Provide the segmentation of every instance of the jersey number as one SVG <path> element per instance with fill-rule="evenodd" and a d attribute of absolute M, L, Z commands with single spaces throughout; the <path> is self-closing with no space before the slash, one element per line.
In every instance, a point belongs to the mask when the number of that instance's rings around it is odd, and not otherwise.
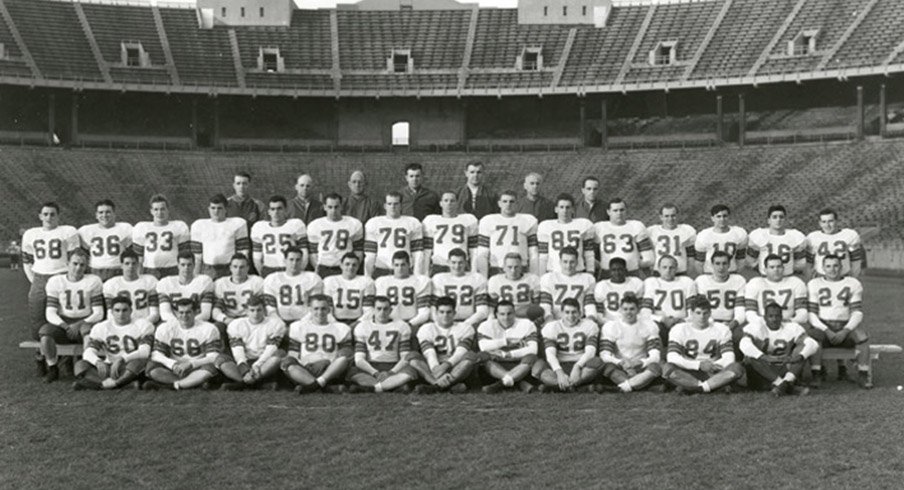
<path fill-rule="evenodd" d="M 385 347 L 379 331 L 373 331 L 367 339 L 367 343 L 373 351 L 377 351 L 381 350 L 388 351 L 395 351 L 399 335 L 399 331 L 384 331 L 386 339 Z"/>
<path fill-rule="evenodd" d="M 399 305 L 404 306 L 411 306 L 415 305 L 416 301 L 415 291 L 413 287 L 402 287 L 392 286 L 387 288 L 386 294 L 393 306 Z"/>
<path fill-rule="evenodd" d="M 275 235 L 271 234 L 262 235 L 262 239 L 264 247 L 264 251 L 267 255 L 271 255 L 284 252 L 286 248 L 295 244 L 292 235 L 284 234 Z M 277 250 L 277 242 L 279 247 Z"/>
<path fill-rule="evenodd" d="M 520 246 L 519 235 L 519 227 L 516 225 L 510 227 L 507 225 L 497 225 L 496 229 L 498 233 L 496 244 L 498 246 L 506 246 L 505 238 L 508 233 L 508 229 L 512 229 L 511 238 L 511 243 L 508 245 L 515 246 Z"/>
<path fill-rule="evenodd" d="M 347 289 L 338 288 L 336 294 L 336 302 L 335 307 L 339 309 L 349 309 L 353 310 L 358 309 L 361 305 L 361 291 L 356 289 Z"/>
<path fill-rule="evenodd" d="M 240 293 L 236 291 L 227 291 L 223 293 L 223 298 L 222 300 L 224 305 L 227 309 L 234 310 L 241 306 L 241 309 L 244 310 L 247 302 L 253 295 L 253 291 L 249 290 L 245 290 Z M 241 305 L 238 304 L 238 295 L 244 298 Z"/>
<path fill-rule="evenodd" d="M 847 243 L 841 240 L 833 242 L 834 251 L 830 251 L 828 242 L 822 242 L 819 246 L 817 251 L 817 255 L 823 257 L 830 254 L 834 254 L 843 260 L 845 258 L 848 247 Z"/>
<path fill-rule="evenodd" d="M 334 231 L 332 230 L 324 230 L 320 233 L 322 238 L 321 243 L 321 251 L 325 252 L 330 251 L 330 242 L 335 234 L 335 250 L 344 251 L 348 249 L 348 244 L 350 235 L 348 231 L 349 230 L 341 229 Z M 385 238 L 384 242 L 383 246 L 385 246 Z"/>
<path fill-rule="evenodd" d="M 575 333 L 570 339 L 568 333 L 561 333 L 557 335 L 556 342 L 557 351 L 576 353 L 584 350 L 586 343 L 586 335 L 583 333 Z"/>
<path fill-rule="evenodd" d="M 580 297 L 583 287 L 579 285 L 573 285 L 569 286 L 567 285 L 557 284 L 553 286 L 557 293 L 556 298 L 553 304 L 560 305 L 563 300 L 569 297 L 580 300 L 581 302 L 582 298 Z M 566 296 L 569 290 L 573 291 L 573 294 L 570 296 Z"/>
<path fill-rule="evenodd" d="M 137 340 L 130 336 L 126 335 L 121 338 L 117 335 L 111 335 L 106 338 L 104 348 L 107 353 L 112 354 L 116 354 L 124 350 L 126 353 L 130 353 L 136 350 L 138 346 Z"/>
<path fill-rule="evenodd" d="M 146 234 L 146 240 L 145 251 L 150 252 L 154 252 L 158 250 L 166 252 L 167 251 L 172 251 L 174 238 L 173 233 L 169 231 L 160 232 L 159 239 L 156 232 L 150 232 Z"/>
<path fill-rule="evenodd" d="M 818 303 L 820 307 L 831 307 L 833 302 L 832 291 L 828 288 L 822 288 L 818 290 Z M 850 288 L 846 286 L 833 298 L 839 300 L 844 307 L 849 306 L 852 295 Z"/>
<path fill-rule="evenodd" d="M 618 236 L 611 234 L 607 234 L 602 237 L 601 249 L 604 253 L 608 254 L 615 253 L 620 239 L 623 243 L 620 252 L 627 253 L 633 252 L 635 249 L 633 236 L 629 234 L 625 234 Z"/>
<path fill-rule="evenodd" d="M 451 232 L 451 243 L 456 244 L 461 244 L 465 242 L 465 229 L 463 225 L 459 224 L 455 224 L 451 226 L 443 224 L 444 225 L 437 225 L 437 234 L 434 240 L 435 244 L 443 244 L 446 234 Z"/>
<path fill-rule="evenodd" d="M 726 309 L 732 309 L 735 307 L 737 298 L 737 291 L 729 290 L 724 291 L 724 298 L 719 290 L 711 290 L 706 293 L 707 298 L 710 302 L 713 309 L 719 309 L 721 304 Z"/>
<path fill-rule="evenodd" d="M 408 244 L 408 237 L 407 230 L 403 228 L 380 228 L 379 231 L 383 236 L 380 245 L 381 248 L 387 248 L 391 236 L 393 240 L 393 246 L 398 249 L 401 248 L 407 248 Z"/>
<path fill-rule="evenodd" d="M 654 293 L 656 298 L 654 308 L 655 311 L 662 311 L 667 296 L 670 300 L 671 307 L 675 312 L 679 312 L 685 308 L 685 294 L 683 290 L 673 290 L 669 292 L 661 290 L 655 290 Z"/>
<path fill-rule="evenodd" d="M 91 240 L 91 255 L 97 257 L 108 255 L 118 257 L 121 252 L 120 238 L 115 235 L 106 236 L 106 240 L 102 237 L 93 237 Z"/>
<path fill-rule="evenodd" d="M 305 298 L 304 291 L 300 285 L 291 286 L 289 285 L 280 286 L 279 295 L 280 306 L 290 306 L 295 305 L 300 306 L 305 304 Z M 246 291 L 249 297 L 251 296 L 250 291 Z M 231 307 L 235 309 L 235 306 Z"/>
<path fill-rule="evenodd" d="M 677 235 L 671 236 L 662 235 L 657 238 L 660 245 L 659 255 L 666 255 L 681 256 L 681 237 Z"/>
<path fill-rule="evenodd" d="M 566 233 L 560 230 L 556 230 L 551 233 L 551 248 L 557 252 L 566 246 L 570 246 L 579 250 L 581 249 L 580 230 L 570 230 Z"/>
<path fill-rule="evenodd" d="M 791 305 L 792 291 L 789 289 L 783 289 L 778 291 L 766 290 L 762 292 L 763 301 L 762 303 L 764 307 L 771 302 L 775 302 L 785 310 L 789 309 Z M 781 298 L 778 300 L 775 298 Z"/>
<path fill-rule="evenodd" d="M 457 286 L 447 285 L 444 291 L 445 295 L 454 298 L 458 306 L 471 305 L 474 303 L 474 288 L 468 285 Z"/>
<path fill-rule="evenodd" d="M 75 291 L 75 295 L 77 298 L 77 306 L 75 307 L 73 306 L 73 291 L 69 290 L 65 290 L 65 295 L 66 303 L 65 310 L 73 310 L 75 309 L 82 310 L 86 308 L 85 301 L 85 295 L 83 290 L 79 290 Z"/>
<path fill-rule="evenodd" d="M 699 352 L 699 342 L 696 340 L 688 340 L 684 346 L 685 350 L 686 356 L 690 358 L 696 358 Z M 712 359 L 719 357 L 719 350 L 717 340 L 710 340 L 703 349 L 703 353 L 707 354 Z"/>
<path fill-rule="evenodd" d="M 530 302 L 530 287 L 526 284 L 520 284 L 516 286 L 506 285 L 500 287 L 499 295 L 501 300 L 508 301 L 517 304 L 521 304 Z"/>
<path fill-rule="evenodd" d="M 202 349 L 200 341 L 192 338 L 185 341 L 182 339 L 176 338 L 171 340 L 171 351 L 174 356 L 182 356 L 187 355 L 191 357 L 196 357 L 202 354 Z"/>
<path fill-rule="evenodd" d="M 315 333 L 308 333 L 305 337 L 305 349 L 309 352 L 315 352 L 320 348 L 323 352 L 330 353 L 335 352 L 337 344 L 334 336 L 330 334 L 324 334 L 321 336 Z"/>
<path fill-rule="evenodd" d="M 781 257 L 783 263 L 787 264 L 791 261 L 792 255 L 792 250 L 790 246 L 786 244 L 780 244 L 776 247 L 771 243 L 767 243 L 768 254 L 775 254 Z"/>
<path fill-rule="evenodd" d="M 62 257 L 62 242 L 58 239 L 52 239 L 47 242 L 41 238 L 33 242 L 35 253 L 35 257 L 38 259 L 43 259 L 48 256 L 51 259 L 58 259 Z"/>
<path fill-rule="evenodd" d="M 148 292 L 144 290 L 134 290 L 134 295 L 128 291 L 121 291 L 116 294 L 115 297 L 124 297 L 128 298 L 132 301 L 134 310 L 142 310 L 148 307 Z"/>

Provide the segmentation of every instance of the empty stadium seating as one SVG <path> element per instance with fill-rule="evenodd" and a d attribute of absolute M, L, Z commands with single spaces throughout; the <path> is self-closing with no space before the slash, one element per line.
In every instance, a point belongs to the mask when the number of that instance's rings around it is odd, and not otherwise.
<path fill-rule="evenodd" d="M 166 60 L 155 25 L 151 9 L 147 7 L 104 5 L 85 3 L 82 6 L 98 46 L 105 61 L 111 65 L 122 65 L 122 43 L 139 43 L 147 54 L 152 68 L 111 67 L 111 75 L 115 82 L 135 83 L 170 84 L 170 79 L 164 68 Z"/>
<path fill-rule="evenodd" d="M 612 10 L 606 27 L 599 30 L 589 29 L 578 30 L 560 82 L 561 86 L 575 86 L 607 83 L 613 81 L 623 65 L 625 59 L 648 10 L 648 6 L 624 6 Z"/>
<path fill-rule="evenodd" d="M 298 10 L 293 13 L 290 27 L 242 27 L 236 29 L 243 67 L 247 69 L 257 69 L 260 48 L 279 48 L 280 55 L 285 59 L 285 70 L 312 69 L 328 69 L 332 67 L 329 12 L 325 11 Z"/>
<path fill-rule="evenodd" d="M 870 66 L 881 64 L 899 42 L 904 41 L 904 10 L 899 0 L 880 0 L 873 8 L 862 22 L 828 64 L 826 68 L 857 67 Z"/>
<path fill-rule="evenodd" d="M 516 59 L 525 47 L 542 47 L 543 63 L 545 67 L 557 66 L 571 26 L 563 25 L 520 25 L 517 21 L 517 11 L 512 9 L 487 9 L 480 11 L 470 66 L 480 68 L 515 68 Z"/>
<path fill-rule="evenodd" d="M 238 82 L 236 77 L 234 63 L 226 29 L 219 27 L 211 29 L 199 29 L 195 10 L 186 8 L 161 8 L 160 11 L 174 59 L 182 84 L 188 84 L 218 86 L 236 86 Z"/>

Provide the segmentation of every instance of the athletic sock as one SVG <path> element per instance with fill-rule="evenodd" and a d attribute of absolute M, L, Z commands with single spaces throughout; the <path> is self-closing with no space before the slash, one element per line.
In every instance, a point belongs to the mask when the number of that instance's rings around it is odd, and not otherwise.
<path fill-rule="evenodd" d="M 625 381 L 621 383 L 618 386 L 623 392 L 628 393 L 626 392 L 631 392 L 633 389 L 629 382 Z"/>
<path fill-rule="evenodd" d="M 512 377 L 508 374 L 506 374 L 502 379 L 501 381 L 503 385 L 507 387 L 511 387 L 514 386 L 514 381 Z"/>
<path fill-rule="evenodd" d="M 789 383 L 793 384 L 796 380 L 797 379 L 795 375 L 793 373 L 789 372 L 787 373 L 786 373 L 783 379 Z"/>
<path fill-rule="evenodd" d="M 321 376 L 317 378 L 316 379 L 317 384 L 321 387 L 323 387 L 327 384 L 327 380 L 322 376 Z"/>
<path fill-rule="evenodd" d="M 374 385 L 374 392 L 379 393 L 383 392 L 383 387 L 381 383 L 378 383 Z"/>
<path fill-rule="evenodd" d="M 708 393 L 712 391 L 712 389 L 708 381 L 704 381 L 700 383 L 700 386 L 704 393 Z"/>

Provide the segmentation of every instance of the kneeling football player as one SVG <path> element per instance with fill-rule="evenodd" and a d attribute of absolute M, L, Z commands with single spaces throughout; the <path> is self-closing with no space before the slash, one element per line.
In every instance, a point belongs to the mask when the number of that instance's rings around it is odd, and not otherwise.
<path fill-rule="evenodd" d="M 600 357 L 604 364 L 603 373 L 609 379 L 624 393 L 635 391 L 645 388 L 661 376 L 661 345 L 659 329 L 653 321 L 645 318 L 639 318 L 640 301 L 634 295 L 626 295 L 621 299 L 620 310 L 621 318 L 608 322 L 602 327 L 600 341 Z"/>
<path fill-rule="evenodd" d="M 472 373 L 477 361 L 477 356 L 474 351 L 475 331 L 471 325 L 462 321 L 455 321 L 456 311 L 456 301 L 453 297 L 445 296 L 437 299 L 435 303 L 435 321 L 424 325 L 419 330 L 417 335 L 422 354 L 413 353 L 409 356 L 410 364 L 423 378 L 429 384 L 416 386 L 416 393 L 430 393 L 447 390 L 454 393 L 463 393 L 468 389 L 463 382 Z"/>
<path fill-rule="evenodd" d="M 506 299 L 497 303 L 494 316 L 481 324 L 478 329 L 478 345 L 484 359 L 483 366 L 488 375 L 497 381 L 482 388 L 483 393 L 496 393 L 516 386 L 523 391 L 530 392 L 534 387 L 526 379 L 537 362 L 538 342 L 537 328 L 532 320 L 516 317 L 514 304 Z"/>
<path fill-rule="evenodd" d="M 181 390 L 200 387 L 217 374 L 217 370 L 214 364 L 221 352 L 221 342 L 219 330 L 212 323 L 195 320 L 196 313 L 194 302 L 190 299 L 184 298 L 176 301 L 176 320 L 164 323 L 156 330 L 153 349 L 147 368 L 147 375 L 151 380 L 145 382 L 142 388 L 146 390 L 169 389 Z"/>
<path fill-rule="evenodd" d="M 73 389 L 113 389 L 123 387 L 137 381 L 138 377 L 145 371 L 154 337 L 154 327 L 147 319 L 131 319 L 132 303 L 128 296 L 117 296 L 110 301 L 109 318 L 93 326 L 87 338 L 87 346 L 80 361 L 75 364 L 74 371 L 77 380 L 73 385 Z"/>
<path fill-rule="evenodd" d="M 241 390 L 268 381 L 279 372 L 280 362 L 285 353 L 278 349 L 286 333 L 285 323 L 275 315 L 266 316 L 265 300 L 260 296 L 252 296 L 247 303 L 247 317 L 235 319 L 228 325 L 227 329 L 232 357 L 222 353 L 216 363 L 217 368 L 229 381 L 223 384 L 223 390 Z"/>
<path fill-rule="evenodd" d="M 311 313 L 303 318 L 292 323 L 289 327 L 288 355 L 281 362 L 281 369 L 290 380 L 296 384 L 295 391 L 300 394 L 324 390 L 328 392 L 340 393 L 345 391 L 344 378 L 349 366 L 349 359 L 352 354 L 352 331 L 346 324 L 333 320 L 331 316 L 331 299 L 323 294 L 316 294 L 309 299 Z"/>
<path fill-rule="evenodd" d="M 374 300 L 374 314 L 372 319 L 364 319 L 354 328 L 355 350 L 355 365 L 350 371 L 350 379 L 354 384 L 350 390 L 354 392 L 381 392 L 399 389 L 406 391 L 409 382 L 419 379 L 417 371 L 408 364 L 411 348 L 411 330 L 408 323 L 402 320 L 392 320 L 393 308 L 389 298 L 385 296 L 376 296 Z"/>
<path fill-rule="evenodd" d="M 783 308 L 776 303 L 772 302 L 765 306 L 765 325 L 755 322 L 747 325 L 744 329 L 744 336 L 741 341 L 740 348 L 745 357 L 744 362 L 747 368 L 748 387 L 755 390 L 770 389 L 775 396 L 783 396 L 787 394 L 808 395 L 809 389 L 795 384 L 800 377 L 805 361 L 817 352 L 819 347 L 816 341 L 807 336 L 802 326 L 792 321 L 782 321 Z"/>
<path fill-rule="evenodd" d="M 710 320 L 712 306 L 706 297 L 698 297 L 691 302 L 690 321 L 679 323 L 669 331 L 667 362 L 663 368 L 663 378 L 683 393 L 710 392 L 724 387 L 726 391 L 730 390 L 730 385 L 743 375 L 743 367 L 736 361 L 733 349 L 732 333 L 727 325 Z"/>
<path fill-rule="evenodd" d="M 542 383 L 539 391 L 572 391 L 590 383 L 597 377 L 603 365 L 602 361 L 597 356 L 597 348 L 599 329 L 596 323 L 588 318 L 581 318 L 581 304 L 575 298 L 565 298 L 561 304 L 562 318 L 548 323 L 542 328 L 541 332 L 545 348 L 546 361 L 538 361 L 533 370 L 534 374 Z"/>

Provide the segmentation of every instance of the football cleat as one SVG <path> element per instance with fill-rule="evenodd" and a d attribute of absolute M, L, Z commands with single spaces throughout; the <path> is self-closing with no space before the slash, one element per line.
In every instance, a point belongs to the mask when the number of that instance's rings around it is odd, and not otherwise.
<path fill-rule="evenodd" d="M 839 364 L 838 369 L 837 376 L 837 380 L 840 381 L 846 381 L 848 378 L 847 373 L 848 375 L 847 366 L 843 364 Z"/>
<path fill-rule="evenodd" d="M 73 382 L 72 387 L 74 391 L 96 390 L 96 387 L 83 380 L 80 379 Z"/>
<path fill-rule="evenodd" d="M 246 387 L 245 383 L 233 382 L 226 382 L 221 385 L 220 390 L 225 391 L 243 391 Z"/>
<path fill-rule="evenodd" d="M 863 389 L 873 389 L 873 384 L 871 380 L 869 371 L 858 371 L 858 382 Z"/>
<path fill-rule="evenodd" d="M 533 393 L 536 389 L 536 387 L 528 381 L 523 380 L 518 383 L 518 387 L 520 391 L 526 394 L 528 394 Z"/>
<path fill-rule="evenodd" d="M 323 387 L 323 391 L 326 393 L 335 394 L 344 394 L 349 392 L 348 387 L 343 384 L 329 385 L 329 384 Z"/>
<path fill-rule="evenodd" d="M 504 385 L 500 382 L 496 382 L 489 385 L 487 385 L 481 388 L 481 391 L 486 394 L 495 394 L 500 392 L 504 390 Z"/>
<path fill-rule="evenodd" d="M 43 383 L 51 383 L 59 379 L 59 369 L 57 365 L 47 366 L 47 371 L 43 379 Z"/>
<path fill-rule="evenodd" d="M 43 358 L 39 359 L 35 359 L 35 372 L 37 377 L 44 377 L 47 373 L 47 366 Z"/>
<path fill-rule="evenodd" d="M 440 390 L 436 386 L 430 385 L 422 384 L 414 387 L 414 393 L 422 395 L 425 394 L 435 394 Z"/>
<path fill-rule="evenodd" d="M 467 386 L 463 383 L 458 383 L 454 385 L 453 385 L 449 388 L 448 392 L 454 394 L 462 394 L 467 392 L 468 390 Z"/>

